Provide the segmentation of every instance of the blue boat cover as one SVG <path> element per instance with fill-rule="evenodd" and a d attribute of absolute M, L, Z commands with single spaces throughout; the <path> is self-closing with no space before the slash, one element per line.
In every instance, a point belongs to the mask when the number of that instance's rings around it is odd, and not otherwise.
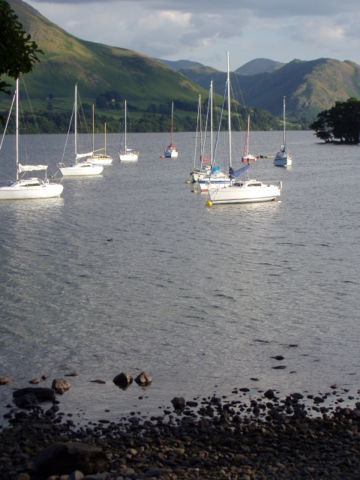
<path fill-rule="evenodd" d="M 229 174 L 231 178 L 235 178 L 239 176 L 245 172 L 249 167 L 250 165 L 246 164 L 248 165 L 243 166 L 240 168 L 236 170 L 235 170 L 231 167 L 230 166 L 229 173 Z"/>
<path fill-rule="evenodd" d="M 213 173 L 220 170 L 220 166 L 216 165 L 214 165 L 211 170 L 211 173 Z"/>

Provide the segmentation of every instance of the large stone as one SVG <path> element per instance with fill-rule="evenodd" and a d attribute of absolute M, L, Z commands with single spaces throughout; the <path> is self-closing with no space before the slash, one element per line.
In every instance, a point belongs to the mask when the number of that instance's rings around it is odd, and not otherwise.
<path fill-rule="evenodd" d="M 121 388 L 125 388 L 129 386 L 133 381 L 133 380 L 132 376 L 128 373 L 125 373 L 123 372 L 114 377 L 113 382 L 116 385 Z"/>
<path fill-rule="evenodd" d="M 69 390 L 71 386 L 70 382 L 64 379 L 60 378 L 56 379 L 54 379 L 52 383 L 52 389 L 54 389 L 56 393 L 62 394 Z"/>
<path fill-rule="evenodd" d="M 55 399 L 55 394 L 54 390 L 49 388 L 33 387 L 28 387 L 26 388 L 19 389 L 13 392 L 13 396 L 14 402 L 19 408 L 31 408 L 35 406 L 40 402 L 46 402 L 48 401 L 53 402 Z"/>
<path fill-rule="evenodd" d="M 151 384 L 152 382 L 152 378 L 150 375 L 143 371 L 135 378 L 136 383 L 141 386 L 147 386 Z"/>
<path fill-rule="evenodd" d="M 185 407 L 185 399 L 182 397 L 174 397 L 171 401 L 175 410 L 179 411 L 184 409 Z"/>
<path fill-rule="evenodd" d="M 67 443 L 57 443 L 45 449 L 36 456 L 33 462 L 33 470 L 40 476 L 47 477 L 53 475 L 69 474 L 76 470 L 80 471 L 86 475 L 104 471 L 106 464 L 106 458 L 104 453 L 101 448 L 82 443 L 69 442 Z"/>

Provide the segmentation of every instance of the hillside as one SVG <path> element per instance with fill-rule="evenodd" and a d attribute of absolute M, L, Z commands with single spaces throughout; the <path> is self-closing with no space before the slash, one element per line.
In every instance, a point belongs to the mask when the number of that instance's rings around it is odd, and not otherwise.
<path fill-rule="evenodd" d="M 270 73 L 280 68 L 285 65 L 283 63 L 264 58 L 258 58 L 248 62 L 234 71 L 241 75 L 254 75 L 264 73 Z"/>
<path fill-rule="evenodd" d="M 81 100 L 87 117 L 90 118 L 91 104 L 96 104 L 96 128 L 102 131 L 105 120 L 109 131 L 119 131 L 121 123 L 123 100 L 127 98 L 129 115 L 128 119 L 129 127 L 132 131 L 170 131 L 170 106 L 173 99 L 175 106 L 175 124 L 177 130 L 194 130 L 196 126 L 196 118 L 198 93 L 207 98 L 208 84 L 203 88 L 189 78 L 169 67 L 158 60 L 128 49 L 118 48 L 79 39 L 68 33 L 51 22 L 30 6 L 21 0 L 8 0 L 26 30 L 37 43 L 44 53 L 32 72 L 25 77 L 27 89 L 34 109 L 40 119 L 40 127 L 42 131 L 66 131 L 73 103 L 74 84 L 78 83 Z M 253 128 L 278 128 L 279 122 L 266 112 L 256 114 L 260 122 L 253 121 Z M 9 98 L 0 97 L 0 112 L 6 112 L 9 105 Z M 221 104 L 221 97 L 215 99 L 217 105 Z M 184 66 L 190 64 L 185 61 Z"/>
<path fill-rule="evenodd" d="M 353 62 L 322 58 L 311 61 L 294 60 L 272 72 L 267 72 L 254 75 L 238 75 L 238 70 L 232 74 L 232 86 L 235 98 L 249 106 L 265 108 L 274 115 L 281 116 L 282 102 L 283 95 L 287 96 L 287 113 L 290 120 L 301 123 L 304 127 L 314 120 L 317 114 L 321 111 L 329 108 L 334 105 L 336 101 L 344 101 L 350 97 L 360 98 L 360 66 Z M 211 78 L 214 78 L 214 88 L 218 93 L 222 93 L 222 87 L 226 74 L 222 72 L 215 74 L 209 74 L 206 67 L 198 68 L 180 69 L 183 74 L 205 88 Z"/>
<path fill-rule="evenodd" d="M 123 101 L 126 97 L 133 121 L 144 125 L 137 125 L 139 129 L 150 130 L 155 118 L 165 123 L 160 128 L 168 129 L 170 122 L 170 102 L 174 99 L 179 128 L 193 123 L 193 119 L 189 118 L 189 112 L 196 111 L 198 93 L 207 94 L 204 90 L 189 79 L 167 67 L 158 61 L 133 51 L 85 41 L 76 38 L 49 21 L 33 8 L 20 0 L 9 0 L 10 4 L 17 14 L 26 31 L 28 31 L 44 53 L 41 57 L 41 61 L 30 74 L 26 75 L 26 83 L 34 108 L 38 110 L 46 110 L 49 115 L 55 112 L 70 112 L 72 108 L 74 85 L 77 81 L 82 102 L 89 105 L 96 102 L 99 115 L 105 114 L 109 118 L 111 131 L 111 118 L 116 119 L 119 127 L 120 109 Z M 150 108 L 149 119 L 138 113 L 146 111 Z M 8 99 L 2 99 L 1 108 L 9 104 Z M 100 101 L 103 97 L 109 99 L 106 105 Z"/>

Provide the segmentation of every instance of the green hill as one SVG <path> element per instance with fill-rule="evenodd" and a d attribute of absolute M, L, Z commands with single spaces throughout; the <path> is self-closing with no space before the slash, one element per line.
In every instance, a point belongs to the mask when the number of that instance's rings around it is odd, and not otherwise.
<path fill-rule="evenodd" d="M 264 73 L 270 73 L 280 68 L 285 64 L 264 58 L 258 58 L 248 62 L 239 68 L 234 71 L 241 75 L 254 75 Z"/>
<path fill-rule="evenodd" d="M 158 60 L 127 49 L 112 47 L 79 39 L 71 35 L 48 20 L 33 8 L 21 0 L 8 0 L 26 30 L 37 43 L 44 53 L 32 72 L 25 77 L 28 92 L 42 131 L 66 131 L 73 103 L 74 84 L 78 83 L 81 100 L 87 117 L 91 118 L 89 113 L 93 102 L 96 106 L 96 128 L 102 131 L 105 120 L 109 131 L 120 131 L 123 103 L 124 98 L 128 101 L 128 124 L 130 131 L 170 131 L 170 106 L 173 99 L 175 106 L 174 122 L 177 130 L 194 130 L 196 126 L 196 118 L 198 94 L 202 93 L 203 99 L 207 98 L 209 82 L 203 88 L 183 74 L 174 70 Z M 278 121 L 266 112 L 257 112 L 258 128 L 278 128 Z M 9 98 L 0 97 L 0 111 L 5 113 L 9 105 Z M 215 99 L 217 105 L 221 105 L 221 97 Z M 253 129 L 257 129 L 257 122 L 254 118 Z"/>
<path fill-rule="evenodd" d="M 281 115 L 283 95 L 287 96 L 287 114 L 289 121 L 301 124 L 305 127 L 309 125 L 320 111 L 328 109 L 338 101 L 344 101 L 351 97 L 360 98 L 360 66 L 353 62 L 322 58 L 311 61 L 305 61 L 295 60 L 271 72 L 266 72 L 253 75 L 239 75 L 237 70 L 232 76 L 232 84 L 235 98 L 248 106 L 265 108 L 274 115 Z M 207 67 L 194 69 L 194 68 L 180 69 L 183 74 L 199 84 L 204 86 L 208 84 L 210 77 L 214 79 L 214 88 L 220 94 L 226 73 L 219 72 L 215 75 L 207 72 Z"/>

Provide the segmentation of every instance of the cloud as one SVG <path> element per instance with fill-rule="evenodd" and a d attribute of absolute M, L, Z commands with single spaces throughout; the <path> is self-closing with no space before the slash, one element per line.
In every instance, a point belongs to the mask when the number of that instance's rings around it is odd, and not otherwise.
<path fill-rule="evenodd" d="M 300 3 L 284 0 L 193 0 L 26 0 L 52 21 L 79 38 L 135 50 L 151 56 L 176 60 L 183 58 L 197 61 L 219 68 L 225 69 L 225 51 L 230 50 L 233 64 L 239 66 L 253 58 L 264 57 L 286 62 L 296 58 L 305 60 L 337 54 L 341 58 L 350 58 L 360 61 L 355 42 L 360 40 L 358 0 L 343 0 L 340 9 L 338 0 L 304 0 Z"/>

